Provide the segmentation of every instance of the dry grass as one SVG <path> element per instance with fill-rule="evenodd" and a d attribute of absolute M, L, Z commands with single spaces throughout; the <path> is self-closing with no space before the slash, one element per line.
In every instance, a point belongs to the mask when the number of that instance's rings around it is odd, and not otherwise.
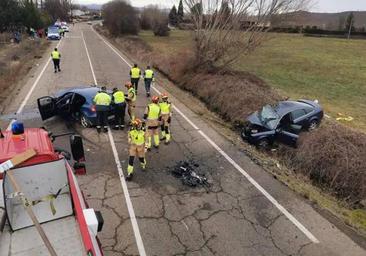
<path fill-rule="evenodd" d="M 151 63 L 180 87 L 192 93 L 204 102 L 209 109 L 219 114 L 222 118 L 236 126 L 241 124 L 250 113 L 259 109 L 266 104 L 271 104 L 283 99 L 281 95 L 262 80 L 257 77 L 246 72 L 208 72 L 197 70 L 190 70 L 189 64 L 192 57 L 191 53 L 179 54 L 180 58 L 172 58 L 171 55 L 162 54 L 144 41 L 135 37 L 134 39 L 128 38 L 122 38 L 115 40 L 118 46 L 142 62 Z M 356 207 L 361 200 L 366 199 L 366 161 L 366 138 L 365 134 L 332 122 L 327 122 L 316 131 L 312 133 L 303 133 L 297 149 L 289 148 L 284 146 L 280 147 L 276 157 L 281 160 L 289 167 L 332 194 Z M 173 54 L 177 55 L 177 51 Z"/>
<path fill-rule="evenodd" d="M 306 37 L 296 34 L 290 34 L 270 33 L 267 40 L 258 48 L 254 54 L 248 55 L 238 52 L 241 57 L 237 63 L 231 68 L 236 71 L 243 71 L 252 73 L 265 81 L 273 88 L 280 90 L 283 94 L 292 98 L 299 98 L 318 99 L 328 114 L 335 117 L 339 113 L 353 116 L 355 120 L 344 124 L 366 131 L 366 103 L 365 99 L 366 93 L 365 82 L 366 78 L 365 65 L 366 61 L 365 40 L 349 40 L 330 38 L 316 38 Z M 168 38 L 154 37 L 151 31 L 140 31 L 140 38 L 147 43 L 156 52 L 163 56 L 173 56 L 177 59 L 181 57 L 176 53 L 186 50 L 192 49 L 192 31 L 173 30 Z"/>
<path fill-rule="evenodd" d="M 4 92 L 14 86 L 22 77 L 26 75 L 31 68 L 30 64 L 31 64 L 34 58 L 37 58 L 43 54 L 43 51 L 48 47 L 48 42 L 44 41 L 36 41 L 24 40 L 22 43 L 17 45 L 13 44 L 9 45 L 5 45 L 1 50 L 0 61 L 0 91 Z M 5 97 L 4 95 L 0 95 L 1 97 Z"/>
<path fill-rule="evenodd" d="M 316 131 L 311 133 L 304 133 L 300 140 L 298 148 L 289 150 L 284 147 L 280 150 L 278 156 L 286 161 L 287 165 L 292 167 L 297 171 L 308 177 L 314 182 L 323 187 L 332 190 L 337 197 L 346 200 L 355 206 L 362 200 L 366 198 L 366 138 L 365 134 L 356 131 L 338 124 L 329 121 Z"/>

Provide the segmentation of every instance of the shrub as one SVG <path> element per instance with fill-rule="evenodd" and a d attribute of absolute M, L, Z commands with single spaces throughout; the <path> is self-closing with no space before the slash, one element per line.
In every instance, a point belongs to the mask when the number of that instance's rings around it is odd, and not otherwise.
<path fill-rule="evenodd" d="M 331 189 L 338 197 L 352 202 L 356 202 L 366 198 L 366 135 L 334 122 L 328 122 L 319 129 L 310 133 L 303 133 L 300 138 L 297 150 L 284 148 L 280 151 L 280 156 L 285 157 L 288 165 L 292 167 L 306 176 L 316 183 Z"/>
<path fill-rule="evenodd" d="M 163 22 L 156 22 L 158 23 L 154 24 L 153 31 L 155 36 L 169 36 L 169 32 L 170 30 L 168 26 L 167 27 L 167 23 Z"/>
<path fill-rule="evenodd" d="M 106 27 L 113 36 L 117 36 L 123 34 L 134 34 L 134 35 L 138 34 L 139 28 L 139 22 L 137 12 L 131 5 L 126 2 L 122 0 L 114 0 L 103 5 L 102 10 L 102 15 L 104 19 L 103 25 Z"/>

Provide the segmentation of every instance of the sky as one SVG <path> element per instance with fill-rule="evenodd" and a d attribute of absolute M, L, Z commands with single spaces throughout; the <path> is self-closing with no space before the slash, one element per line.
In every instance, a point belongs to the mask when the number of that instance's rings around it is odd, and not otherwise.
<path fill-rule="evenodd" d="M 366 0 L 314 0 L 314 5 L 311 9 L 311 11 L 318 12 L 330 12 L 353 11 L 366 11 Z M 166 7 L 170 8 L 174 4 L 176 4 L 179 0 L 130 0 L 133 6 L 137 6 L 140 7 L 151 4 L 157 4 Z M 108 2 L 108 0 L 74 0 L 81 4 L 102 4 Z"/>

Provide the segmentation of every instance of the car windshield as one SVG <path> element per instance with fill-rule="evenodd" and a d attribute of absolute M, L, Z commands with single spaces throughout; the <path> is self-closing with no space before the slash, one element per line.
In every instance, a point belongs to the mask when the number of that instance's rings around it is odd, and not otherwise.
<path fill-rule="evenodd" d="M 279 115 L 276 112 L 270 105 L 265 105 L 259 113 L 259 117 L 262 123 L 266 126 L 271 129 L 275 129 L 277 124 L 278 124 L 279 119 Z"/>
<path fill-rule="evenodd" d="M 53 27 L 48 29 L 48 33 L 58 33 L 58 28 L 57 27 Z"/>

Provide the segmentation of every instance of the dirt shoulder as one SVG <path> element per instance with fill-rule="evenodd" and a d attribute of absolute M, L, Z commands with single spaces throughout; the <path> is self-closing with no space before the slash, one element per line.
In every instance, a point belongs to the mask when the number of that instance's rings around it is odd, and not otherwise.
<path fill-rule="evenodd" d="M 31 70 L 37 66 L 36 61 L 41 58 L 46 51 L 50 45 L 48 41 L 44 40 L 31 40 L 25 39 L 19 44 L 5 44 L 1 45 L 0 52 L 0 111 L 2 114 L 3 108 L 7 103 L 7 100 L 11 100 L 11 97 L 8 95 L 12 95 L 18 91 L 22 84 L 24 79 L 31 71 Z"/>
<path fill-rule="evenodd" d="M 366 236 L 366 211 L 358 204 L 352 203 L 348 200 L 337 196 L 333 191 L 323 184 L 315 182 L 308 176 L 290 164 L 300 149 L 295 150 L 281 147 L 272 152 L 263 153 L 241 140 L 237 127 L 239 121 L 249 113 L 261 107 L 263 103 L 273 102 L 283 98 L 280 94 L 270 88 L 262 81 L 254 76 L 241 73 L 206 74 L 206 77 L 201 74 L 184 73 L 180 67 L 185 63 L 183 59 L 172 59 L 168 61 L 161 56 L 157 56 L 155 52 L 151 52 L 151 48 L 137 37 L 111 38 L 106 32 L 99 29 L 100 33 L 107 37 L 111 43 L 123 52 L 131 59 L 136 61 L 141 65 L 151 64 L 165 75 L 158 75 L 159 84 L 169 92 L 178 97 L 192 110 L 210 123 L 212 127 L 236 145 L 256 163 L 260 165 L 275 177 L 308 200 L 326 217 L 360 243 L 365 242 L 362 237 Z M 230 109 L 223 108 L 225 99 L 220 98 L 223 89 L 236 93 L 231 100 L 235 105 Z M 339 127 L 335 128 L 326 120 L 322 126 L 321 136 L 335 129 L 344 129 Z M 252 101 L 248 95 L 257 95 L 258 93 L 262 95 L 258 101 Z M 181 77 L 179 85 L 171 82 Z M 194 89 L 200 85 L 204 88 L 198 91 Z M 238 96 L 240 89 L 244 92 Z M 216 99 L 210 103 L 209 98 Z M 221 89 L 224 82 L 227 86 Z M 241 88 L 237 88 L 240 81 Z M 309 148 L 317 154 L 316 150 Z M 332 141 L 326 142 L 331 145 Z"/>

